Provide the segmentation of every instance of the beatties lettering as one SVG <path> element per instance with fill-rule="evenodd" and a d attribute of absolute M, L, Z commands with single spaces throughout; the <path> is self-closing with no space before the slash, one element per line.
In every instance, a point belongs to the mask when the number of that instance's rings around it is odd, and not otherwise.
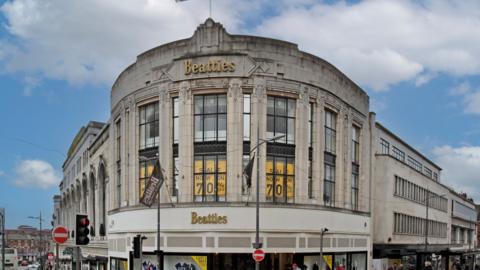
<path fill-rule="evenodd" d="M 185 75 L 196 74 L 201 73 L 224 72 L 234 72 L 235 70 L 235 63 L 233 62 L 226 62 L 222 60 L 210 60 L 206 63 L 194 64 L 192 60 L 185 60 L 184 63 L 184 69 Z"/>
<path fill-rule="evenodd" d="M 227 216 L 221 216 L 215 213 L 216 214 L 210 214 L 207 216 L 200 216 L 196 213 L 198 212 L 191 212 L 191 224 L 226 224 L 228 223 Z"/>

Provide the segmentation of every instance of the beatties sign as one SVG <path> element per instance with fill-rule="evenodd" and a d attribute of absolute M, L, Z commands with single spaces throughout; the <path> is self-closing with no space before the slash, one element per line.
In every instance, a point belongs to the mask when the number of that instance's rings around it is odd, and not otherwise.
<path fill-rule="evenodd" d="M 194 64 L 192 60 L 185 60 L 184 63 L 184 69 L 185 75 L 195 74 L 202 73 L 225 72 L 234 72 L 235 70 L 235 63 L 233 62 L 227 62 L 223 60 L 210 60 L 209 59 L 207 63 L 204 63 Z"/>
<path fill-rule="evenodd" d="M 228 223 L 227 216 L 221 216 L 215 213 L 216 214 L 210 214 L 207 216 L 200 216 L 196 213 L 198 212 L 191 212 L 191 224 L 226 224 Z"/>

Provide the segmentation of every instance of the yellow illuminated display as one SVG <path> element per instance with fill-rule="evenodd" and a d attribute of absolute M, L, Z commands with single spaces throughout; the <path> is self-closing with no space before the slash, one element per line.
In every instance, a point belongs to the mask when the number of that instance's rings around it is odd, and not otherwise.
<path fill-rule="evenodd" d="M 226 171 L 226 160 L 222 159 L 218 160 L 218 172 L 221 173 L 227 172 Z"/>
<path fill-rule="evenodd" d="M 218 177 L 217 190 L 217 194 L 220 196 L 225 196 L 226 192 L 226 175 L 224 174 L 219 174 Z"/>
<path fill-rule="evenodd" d="M 194 172 L 197 173 L 202 173 L 203 171 L 203 161 L 201 160 L 195 160 L 194 168 Z"/>
<path fill-rule="evenodd" d="M 271 198 L 273 195 L 273 176 L 271 175 L 267 175 L 266 178 L 266 196 L 267 198 Z"/>
<path fill-rule="evenodd" d="M 287 197 L 289 198 L 293 198 L 294 196 L 294 177 L 290 176 L 288 176 L 287 179 Z"/>
<path fill-rule="evenodd" d="M 275 196 L 278 197 L 283 197 L 283 180 L 283 176 L 281 176 L 277 175 L 275 179 Z"/>
<path fill-rule="evenodd" d="M 283 174 L 285 173 L 284 169 L 285 171 L 285 166 L 284 162 L 277 160 L 276 163 L 276 174 Z"/>
<path fill-rule="evenodd" d="M 213 174 L 209 174 L 205 176 L 205 195 L 215 195 L 215 175 Z"/>
<path fill-rule="evenodd" d="M 194 196 L 214 196 L 225 197 L 226 193 L 226 187 L 227 185 L 226 180 L 227 162 L 224 156 L 206 156 L 204 157 L 195 159 L 194 164 L 194 170 L 195 174 L 194 179 Z"/>
<path fill-rule="evenodd" d="M 205 162 L 205 173 L 214 173 L 215 171 L 215 160 L 209 159 L 208 158 Z"/>
<path fill-rule="evenodd" d="M 294 175 L 294 164 L 290 162 L 288 162 L 287 165 L 287 175 Z"/>
<path fill-rule="evenodd" d="M 274 174 L 273 173 L 273 160 L 269 159 L 268 159 L 266 163 L 266 173 Z"/>
<path fill-rule="evenodd" d="M 198 196 L 202 196 L 203 194 L 203 186 L 202 175 L 195 175 L 194 180 L 194 195 Z"/>

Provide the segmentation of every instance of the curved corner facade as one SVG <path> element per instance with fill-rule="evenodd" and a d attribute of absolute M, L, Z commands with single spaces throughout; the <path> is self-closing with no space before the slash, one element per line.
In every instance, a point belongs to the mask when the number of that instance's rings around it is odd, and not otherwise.
<path fill-rule="evenodd" d="M 144 260 L 156 263 L 157 208 L 146 207 L 139 202 L 158 156 L 165 180 L 161 190 L 160 246 L 164 253 L 164 269 L 175 269 L 177 264 L 194 264 L 203 269 L 252 269 L 254 261 L 250 258 L 255 240 L 255 207 L 257 178 L 259 182 L 260 218 L 260 240 L 267 255 L 261 269 L 287 269 L 292 263 L 303 264 L 312 269 L 319 260 L 320 229 L 329 228 L 323 243 L 324 259 L 332 270 L 341 264 L 357 270 L 366 269 L 371 250 L 370 187 L 371 169 L 369 99 L 366 93 L 328 62 L 299 50 L 295 44 L 266 38 L 231 35 L 219 24 L 209 19 L 197 29 L 192 37 L 160 46 L 138 56 L 137 61 L 122 72 L 112 87 L 111 98 L 111 118 L 108 124 L 93 130 L 98 136 L 87 144 L 92 166 L 74 170 L 73 176 L 67 174 L 61 185 L 62 197 L 59 213 L 61 223 L 73 226 L 72 212 L 87 212 L 93 222 L 94 235 L 89 246 L 82 251 L 100 270 L 108 265 L 97 261 L 109 262 L 110 269 L 137 269 L 132 254 L 132 238 L 139 233 L 147 237 L 143 244 Z M 251 184 L 246 178 L 244 168 L 254 159 Z M 77 159 L 72 153 L 64 165 L 64 171 L 68 172 Z M 75 147 L 80 149 L 85 140 L 76 143 Z"/>

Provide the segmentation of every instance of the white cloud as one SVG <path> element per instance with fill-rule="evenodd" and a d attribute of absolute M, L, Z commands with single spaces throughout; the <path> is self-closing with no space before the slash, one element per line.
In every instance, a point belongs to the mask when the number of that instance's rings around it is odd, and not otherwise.
<path fill-rule="evenodd" d="M 433 149 L 434 160 L 439 166 L 443 168 L 442 177 L 442 182 L 443 182 L 452 187 L 457 191 L 466 192 L 469 196 L 474 198 L 476 202 L 480 201 L 480 188 L 478 184 L 480 177 L 480 146 L 467 146 L 455 148 L 450 146 L 440 146 Z"/>
<path fill-rule="evenodd" d="M 60 181 L 60 176 L 48 162 L 40 160 L 23 160 L 16 166 L 15 171 L 16 176 L 13 182 L 16 186 L 30 188 L 40 188 L 45 189 L 57 185 Z"/>
<path fill-rule="evenodd" d="M 365 1 L 355 4 L 350 4 L 340 1 L 332 5 L 318 3 L 308 6 L 288 8 L 281 12 L 279 16 L 264 21 L 257 29 L 260 34 L 269 35 L 294 41 L 306 50 L 326 59 L 339 67 L 356 81 L 375 90 L 383 90 L 399 82 L 413 80 L 418 86 L 426 81 L 425 74 L 445 73 L 455 76 L 462 76 L 480 74 L 480 64 L 477 60 L 480 56 L 480 23 L 479 18 L 480 2 L 474 0 L 464 1 L 404 1 L 380 0 L 378 1 Z"/>
<path fill-rule="evenodd" d="M 340 1 L 330 5 L 323 2 L 310 0 L 254 1 L 223 0 L 213 2 L 213 18 L 224 25 L 230 33 L 254 34 L 278 38 L 298 43 L 301 49 L 328 60 L 361 85 L 377 90 L 384 90 L 399 82 L 410 81 L 418 86 L 428 82 L 434 74 L 448 74 L 459 77 L 480 74 L 480 20 L 480 2 L 475 0 L 449 1 L 445 0 L 405 1 L 384 0 L 363 2 L 352 4 Z M 123 1 L 105 0 L 13 0 L 5 3 L 0 9 L 6 19 L 7 28 L 14 40 L 0 40 L 0 64 L 6 72 L 24 72 L 67 81 L 74 84 L 101 83 L 109 86 L 121 70 L 133 62 L 139 53 L 169 41 L 191 36 L 196 28 L 208 15 L 208 1 L 193 0 L 177 3 L 173 0 L 127 0 Z"/>
<path fill-rule="evenodd" d="M 464 113 L 471 114 L 480 115 L 480 88 L 474 89 L 472 87 L 468 81 L 461 83 L 450 90 L 450 94 L 456 96 L 461 96 L 462 100 L 461 101 L 460 107 L 463 109 Z"/>
<path fill-rule="evenodd" d="M 33 90 L 40 84 L 40 79 L 34 76 L 27 75 L 24 79 L 24 88 L 23 95 L 26 96 L 30 96 L 33 94 Z"/>

